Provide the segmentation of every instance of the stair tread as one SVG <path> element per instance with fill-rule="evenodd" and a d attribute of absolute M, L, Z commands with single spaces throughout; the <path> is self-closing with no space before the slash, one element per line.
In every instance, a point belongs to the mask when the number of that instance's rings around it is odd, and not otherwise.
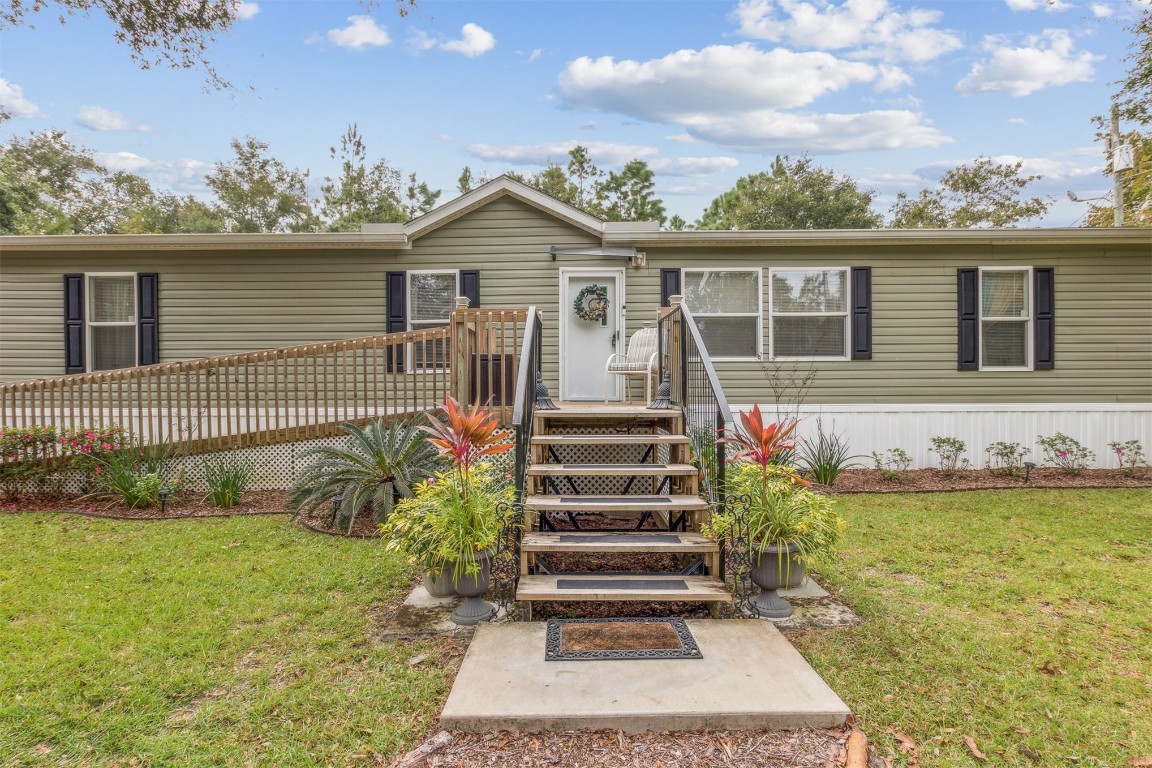
<path fill-rule="evenodd" d="M 667 476 L 672 475 L 693 476 L 698 473 L 697 468 L 689 464 L 606 463 L 565 463 L 561 464 L 531 464 L 527 471 L 529 476 L 552 475 L 568 476 L 591 475 L 648 475 Z"/>
<path fill-rule="evenodd" d="M 546 434 L 531 437 L 531 445 L 648 445 L 652 444 L 675 445 L 686 445 L 690 442 L 686 436 L 675 434 Z"/>
<path fill-rule="evenodd" d="M 625 495 L 618 496 L 606 495 L 593 496 L 565 495 L 532 495 L 525 499 L 525 507 L 539 511 L 643 511 L 647 510 L 688 511 L 700 511 L 709 509 L 709 503 L 697 496 L 679 495 L 669 495 L 656 496 L 642 495 L 631 496 Z"/>
<path fill-rule="evenodd" d="M 722 581 L 712 576 L 688 576 L 677 574 L 649 574 L 645 573 L 625 574 L 558 574 L 521 576 L 515 599 L 525 601 L 583 601 L 592 600 L 615 601 L 660 601 L 729 602 L 732 595 Z"/>
<path fill-rule="evenodd" d="M 682 416 L 678 409 L 664 410 L 656 410 L 650 409 L 643 405 L 604 405 L 591 404 L 573 407 L 562 405 L 558 410 L 534 410 L 534 416 L 548 420 L 589 418 L 602 419 L 608 418 L 625 419 L 678 419 Z"/>
<path fill-rule="evenodd" d="M 620 532 L 576 531 L 538 532 L 524 533 L 520 549 L 530 552 L 587 552 L 610 553 L 643 552 L 706 553 L 718 551 L 717 544 L 706 536 L 693 532 L 674 532 L 655 530 Z"/>

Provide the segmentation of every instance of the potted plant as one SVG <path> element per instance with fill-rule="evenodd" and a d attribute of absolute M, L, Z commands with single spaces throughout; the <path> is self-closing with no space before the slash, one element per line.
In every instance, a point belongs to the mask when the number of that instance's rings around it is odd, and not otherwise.
<path fill-rule="evenodd" d="M 452 467 L 416 484 L 412 497 L 401 500 L 381 530 L 388 539 L 388 549 L 402 553 L 429 573 L 439 571 L 449 564 L 455 592 L 466 598 L 453 612 L 452 619 L 459 624 L 475 624 L 491 618 L 495 610 L 479 598 L 490 584 L 490 561 L 502 529 L 500 506 L 515 501 L 515 492 L 508 480 L 490 463 L 480 459 L 510 450 L 513 445 L 496 432 L 499 421 L 485 409 L 475 405 L 467 410 L 451 397 L 438 409 L 442 418 L 420 428 L 430 434 L 428 441 L 440 455 L 451 459 Z"/>
<path fill-rule="evenodd" d="M 739 447 L 727 469 L 725 484 L 728 506 L 715 512 L 703 530 L 717 540 L 733 536 L 747 550 L 752 567 L 749 576 L 760 591 L 749 603 L 753 611 L 766 618 L 783 619 L 792 615 L 792 607 L 775 591 L 781 588 L 800 585 L 806 577 L 807 567 L 835 546 L 844 525 L 843 520 L 836 514 L 828 497 L 813 490 L 794 468 L 776 463 L 781 453 L 793 447 L 786 441 L 797 424 L 766 424 L 757 405 L 749 413 L 741 415 L 741 425 L 732 436 L 724 437 L 722 441 Z"/>

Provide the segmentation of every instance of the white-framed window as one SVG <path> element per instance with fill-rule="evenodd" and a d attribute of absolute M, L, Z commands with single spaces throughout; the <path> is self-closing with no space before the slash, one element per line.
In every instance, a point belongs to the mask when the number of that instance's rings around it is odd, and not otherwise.
<path fill-rule="evenodd" d="M 133 273 L 87 273 L 86 278 L 86 338 L 88 370 L 94 371 L 137 366 L 137 321 L 139 314 L 137 303 L 137 275 Z"/>
<path fill-rule="evenodd" d="M 980 370 L 1032 370 L 1032 299 L 1031 295 L 1032 271 L 1030 267 L 985 267 L 979 269 L 980 281 L 979 294 Z"/>
<path fill-rule="evenodd" d="M 682 269 L 682 291 L 685 301 L 696 321 L 704 343 L 712 359 L 758 359 L 762 348 L 762 303 L 761 270 L 757 268 L 716 268 L 712 269 Z"/>
<path fill-rule="evenodd" d="M 849 356 L 849 267 L 830 268 L 787 268 L 770 270 L 769 314 L 770 318 L 770 359 L 785 359 L 847 360 Z"/>
<path fill-rule="evenodd" d="M 453 270 L 408 271 L 407 290 L 408 330 L 415 331 L 448 325 L 451 313 L 455 306 L 455 299 L 458 294 L 458 270 Z M 408 371 L 440 370 L 447 367 L 447 349 L 445 344 L 438 342 L 410 344 Z"/>

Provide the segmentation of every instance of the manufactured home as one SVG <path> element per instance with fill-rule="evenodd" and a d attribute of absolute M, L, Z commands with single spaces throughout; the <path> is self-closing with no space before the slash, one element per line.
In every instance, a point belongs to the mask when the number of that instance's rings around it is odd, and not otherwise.
<path fill-rule="evenodd" d="M 137 366 L 151 366 L 407 332 L 404 348 L 388 350 L 387 371 L 413 382 L 435 376 L 449 365 L 428 332 L 446 325 L 461 296 L 473 308 L 536 309 L 541 319 L 540 368 L 551 397 L 566 401 L 638 399 L 645 384 L 605 372 L 610 355 L 626 352 L 637 331 L 656 323 L 662 307 L 682 300 L 692 316 L 732 410 L 752 406 L 801 415 L 806 434 L 819 428 L 844 435 L 855 455 L 899 447 L 930 467 L 929 438 L 952 435 L 966 441 L 973 464 L 982 464 L 984 447 L 998 440 L 1034 446 L 1035 437 L 1064 431 L 1095 451 L 1104 467 L 1108 441 L 1136 439 L 1152 445 L 1152 231 L 1132 228 L 1090 229 L 754 231 L 663 231 L 654 223 L 604 222 L 504 176 L 405 224 L 366 226 L 360 233 L 88 236 L 16 236 L 0 238 L 0 382 L 27 382 Z M 487 383 L 488 396 L 504 391 L 520 352 L 483 339 L 477 348 L 499 380 Z"/>

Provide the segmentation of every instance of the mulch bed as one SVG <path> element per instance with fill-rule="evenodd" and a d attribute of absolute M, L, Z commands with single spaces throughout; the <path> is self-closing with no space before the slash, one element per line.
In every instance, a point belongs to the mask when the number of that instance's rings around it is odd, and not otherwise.
<path fill-rule="evenodd" d="M 898 479 L 887 479 L 874 469 L 849 469 L 840 473 L 833 487 L 815 486 L 833 494 L 930 492 L 1033 488 L 1123 488 L 1152 487 L 1152 468 L 1143 467 L 1130 474 L 1118 469 L 1091 469 L 1073 475 L 1055 468 L 1039 467 L 1031 471 L 1028 484 L 1022 478 L 994 474 L 987 470 L 965 470 L 947 474 L 935 469 L 914 470 L 902 473 Z M 8 513 L 54 511 L 117 519 L 175 519 L 257 514 L 286 513 L 287 492 L 279 490 L 247 492 L 238 506 L 228 509 L 213 507 L 195 493 L 187 493 L 170 501 L 162 513 L 158 507 L 134 508 L 84 495 L 25 494 L 16 499 L 0 499 L 0 514 Z M 316 532 L 345 535 L 345 531 L 336 529 L 332 524 L 331 508 L 323 507 L 298 520 L 301 525 Z M 367 514 L 361 514 L 354 522 L 351 536 L 364 538 L 377 536 L 376 526 Z"/>

